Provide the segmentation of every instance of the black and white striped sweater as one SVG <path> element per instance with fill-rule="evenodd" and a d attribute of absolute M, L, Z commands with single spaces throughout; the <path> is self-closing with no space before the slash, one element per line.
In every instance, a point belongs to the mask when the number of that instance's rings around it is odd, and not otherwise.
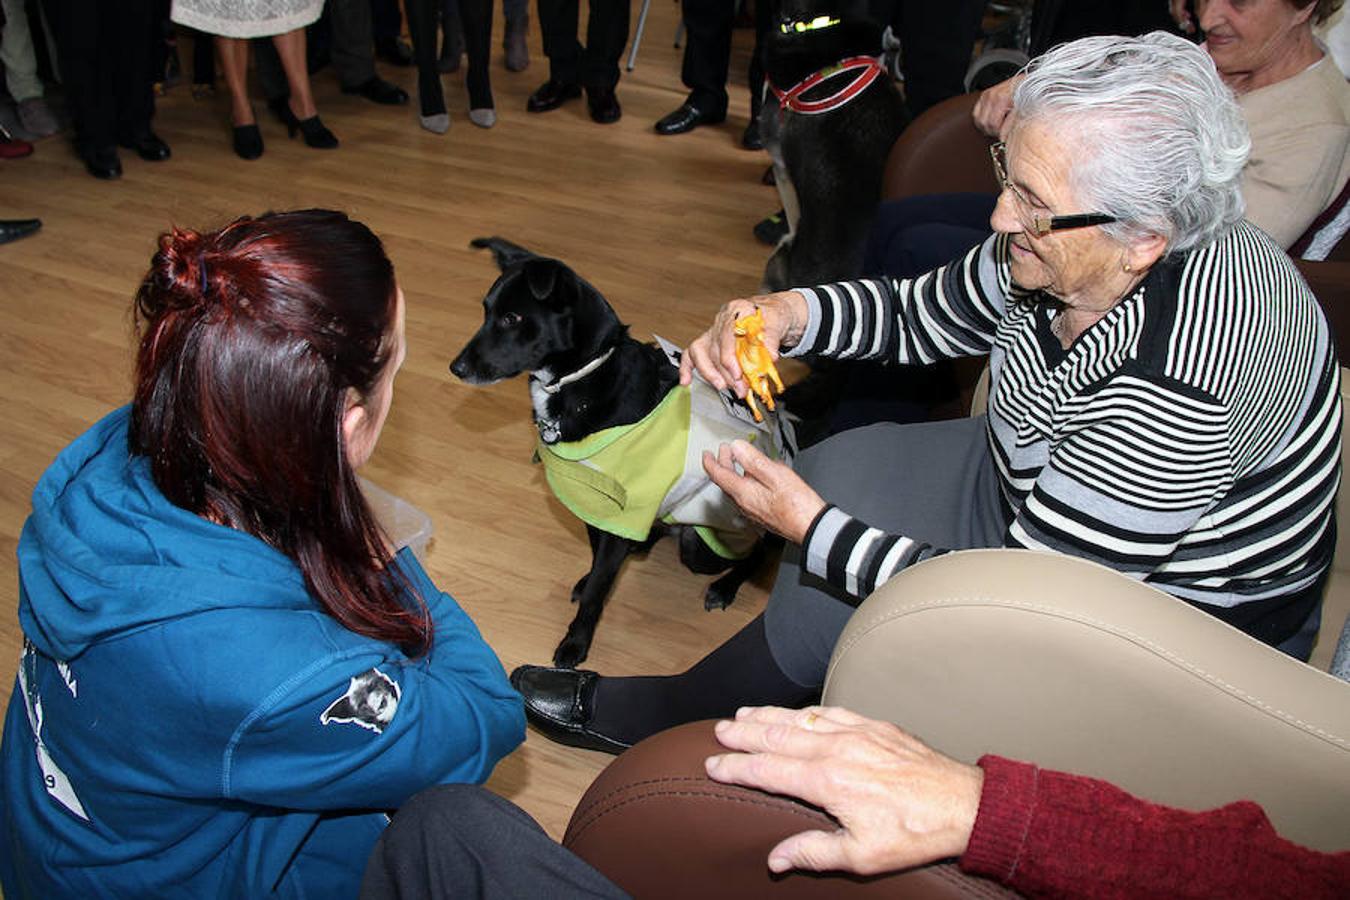
<path fill-rule="evenodd" d="M 1244 223 L 1213 244 L 1157 263 L 1135 290 L 1064 350 L 1050 329 L 1054 306 L 1011 285 L 1005 237 L 996 235 L 955 263 L 914 280 L 864 280 L 802 290 L 811 314 L 801 342 L 787 354 L 919 363 L 990 352 L 988 438 L 1009 519 L 1004 546 L 1053 550 L 1095 560 L 1183 598 L 1273 644 L 1290 636 L 1311 611 L 1334 548 L 1333 507 L 1339 479 L 1340 423 L 1339 371 L 1324 315 L 1287 256 L 1260 231 Z M 814 522 L 805 544 L 806 569 L 860 598 L 913 562 L 944 552 L 916 535 L 885 534 L 831 506 Z"/>

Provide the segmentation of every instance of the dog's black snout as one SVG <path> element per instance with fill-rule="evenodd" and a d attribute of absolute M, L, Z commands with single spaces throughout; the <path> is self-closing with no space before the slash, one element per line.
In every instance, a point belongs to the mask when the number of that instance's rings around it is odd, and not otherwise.
<path fill-rule="evenodd" d="M 464 380 L 469 371 L 469 367 L 466 361 L 464 354 L 461 354 L 450 363 L 450 373 L 459 378 Z"/>

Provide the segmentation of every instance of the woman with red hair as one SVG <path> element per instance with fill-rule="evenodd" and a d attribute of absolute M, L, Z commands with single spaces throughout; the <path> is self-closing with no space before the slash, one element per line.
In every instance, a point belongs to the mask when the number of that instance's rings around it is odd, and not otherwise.
<path fill-rule="evenodd" d="M 391 548 L 361 493 L 355 470 L 369 458 L 383 427 L 404 353 L 404 301 L 381 243 L 366 227 L 332 211 L 311 210 L 240 219 L 215 232 L 164 234 L 134 305 L 140 338 L 133 403 L 110 414 L 67 448 L 38 483 L 20 542 L 20 620 L 26 642 L 0 748 L 0 883 L 6 896 L 338 896 L 355 894 L 366 858 L 394 808 L 429 784 L 482 781 L 523 738 L 522 708 L 496 657 L 452 598 L 435 587 L 410 551 Z"/>

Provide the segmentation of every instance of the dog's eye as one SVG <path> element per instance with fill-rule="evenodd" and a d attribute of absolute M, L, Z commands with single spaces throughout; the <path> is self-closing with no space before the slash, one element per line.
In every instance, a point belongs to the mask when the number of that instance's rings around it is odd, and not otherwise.
<path fill-rule="evenodd" d="M 517 326 L 521 323 L 522 317 L 517 312 L 505 312 L 498 319 L 500 325 L 509 328 Z"/>

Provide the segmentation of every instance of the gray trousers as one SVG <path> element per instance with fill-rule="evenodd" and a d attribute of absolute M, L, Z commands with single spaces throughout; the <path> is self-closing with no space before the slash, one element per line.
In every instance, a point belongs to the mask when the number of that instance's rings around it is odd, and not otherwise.
<path fill-rule="evenodd" d="M 885 423 L 842 432 L 800 453 L 795 470 L 827 501 L 874 527 L 952 550 L 1001 546 L 1008 523 L 1001 507 L 997 477 L 990 458 L 984 416 L 908 425 Z M 793 680 L 805 686 L 822 686 L 833 647 L 859 600 L 802 571 L 800 547 L 787 547 L 765 612 L 766 637 L 778 667 Z"/>
<path fill-rule="evenodd" d="M 327 0 L 327 8 L 332 32 L 331 63 L 342 87 L 353 88 L 363 85 L 376 75 L 373 58 L 373 37 L 371 11 L 369 0 Z M 254 53 L 258 81 L 268 99 L 283 97 L 289 94 L 289 87 L 277 53 L 270 39 L 254 41 Z"/>
<path fill-rule="evenodd" d="M 468 785 L 446 785 L 423 790 L 410 799 L 394 817 L 369 858 L 360 893 L 361 900 L 435 900 L 466 897 L 507 900 L 526 898 L 601 898 L 617 900 L 628 896 L 591 866 L 551 839 L 526 812 L 484 788 Z"/>

